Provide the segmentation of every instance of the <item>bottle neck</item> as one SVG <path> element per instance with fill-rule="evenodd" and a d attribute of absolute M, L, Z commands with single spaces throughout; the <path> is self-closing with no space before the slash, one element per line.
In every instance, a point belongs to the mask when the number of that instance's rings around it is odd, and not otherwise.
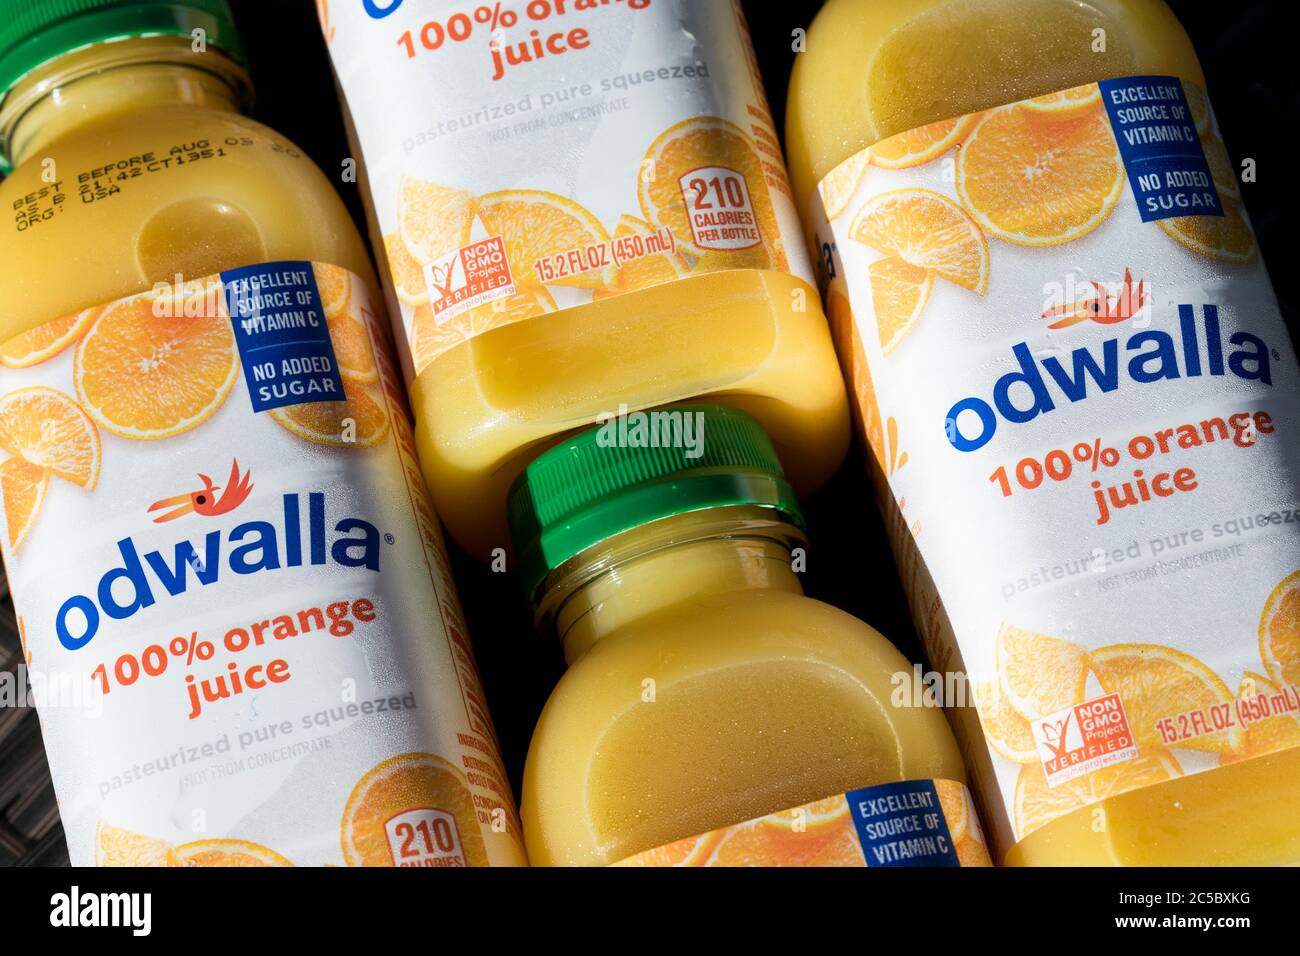
<path fill-rule="evenodd" d="M 742 590 L 775 590 L 802 594 L 802 586 L 793 568 L 792 550 L 805 544 L 802 532 L 773 510 L 754 507 L 732 507 L 673 516 L 618 535 L 576 556 L 548 576 L 537 612 L 545 627 L 557 633 L 569 664 L 602 638 L 619 629 L 707 596 Z"/>
<path fill-rule="evenodd" d="M 246 74 L 234 61 L 215 49 L 195 53 L 188 39 L 175 37 L 145 37 L 95 45 L 63 55 L 36 69 L 0 99 L 0 155 L 12 168 L 40 155 L 60 139 L 84 129 L 130 113 L 178 107 L 239 112 L 251 99 L 251 87 Z"/>

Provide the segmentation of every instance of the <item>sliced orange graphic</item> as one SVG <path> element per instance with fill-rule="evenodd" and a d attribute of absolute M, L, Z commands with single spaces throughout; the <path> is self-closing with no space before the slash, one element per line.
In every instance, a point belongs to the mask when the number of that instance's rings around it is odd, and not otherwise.
<path fill-rule="evenodd" d="M 10 368 L 21 368 L 33 366 L 52 358 L 77 341 L 97 314 L 99 309 L 86 309 L 43 324 L 18 335 L 0 346 L 0 364 Z"/>
<path fill-rule="evenodd" d="M 120 436 L 133 439 L 160 439 L 183 433 L 206 421 L 221 407 L 236 381 L 239 363 L 231 322 L 226 314 L 160 317 L 153 314 L 154 298 L 143 294 L 108 306 L 82 338 L 74 357 L 74 379 L 78 396 L 88 412 L 100 425 Z"/>
<path fill-rule="evenodd" d="M 869 268 L 870 286 L 879 337 L 884 354 L 889 354 L 916 322 L 924 310 L 932 291 L 935 274 L 933 270 L 912 265 L 898 258 L 890 256 L 872 262 Z"/>
<path fill-rule="evenodd" d="M 1029 721 L 1009 705 L 997 680 L 981 681 L 976 684 L 976 701 L 981 724 L 988 743 L 1001 756 L 1018 763 L 1030 763 L 1039 759 L 1037 748 Z"/>
<path fill-rule="evenodd" d="M 903 168 L 916 166 L 932 161 L 962 141 L 973 127 L 979 116 L 963 116 L 941 121 L 889 137 L 870 147 L 870 161 L 872 165 L 885 168 Z"/>
<path fill-rule="evenodd" d="M 1074 642 L 1047 636 L 1004 623 L 997 638 L 996 655 L 1001 690 L 1010 706 L 1027 720 L 1033 720 L 1084 700 L 1087 676 L 1088 656 L 1085 647 Z"/>
<path fill-rule="evenodd" d="M 347 311 L 332 315 L 327 322 L 336 360 L 341 374 L 360 382 L 373 382 L 379 379 L 369 334 L 362 320 Z"/>
<path fill-rule="evenodd" d="M 954 843 L 964 839 L 970 827 L 971 810 L 964 786 L 954 781 L 940 779 L 933 781 L 944 816 L 947 821 L 951 838 Z"/>
<path fill-rule="evenodd" d="M 721 837 L 715 832 L 678 840 L 660 847 L 637 854 L 611 865 L 618 867 L 695 867 L 705 865 Z"/>
<path fill-rule="evenodd" d="M 543 287 L 522 288 L 514 295 L 485 303 L 452 320 L 452 324 L 459 324 L 469 332 L 468 338 L 487 331 L 557 310 L 557 306 L 554 299 Z"/>
<path fill-rule="evenodd" d="M 836 795 L 811 802 L 793 809 L 768 815 L 759 820 L 764 825 L 797 832 L 801 829 L 805 832 L 824 826 L 840 825 L 842 821 L 849 819 L 849 805 L 844 795 Z"/>
<path fill-rule="evenodd" d="M 33 654 L 27 643 L 24 618 L 20 613 L 16 617 L 17 626 L 23 658 L 30 667 L 33 659 Z"/>
<path fill-rule="evenodd" d="M 161 320 L 173 317 L 219 316 L 228 321 L 225 288 L 219 275 L 184 281 L 173 284 L 160 283 L 147 294 L 154 317 Z"/>
<path fill-rule="evenodd" d="M 987 242 L 978 225 L 957 203 L 937 192 L 927 189 L 900 189 L 874 196 L 859 211 L 850 228 L 850 238 L 916 267 L 934 271 L 942 278 L 982 295 L 986 291 L 989 274 L 989 254 Z"/>
<path fill-rule="evenodd" d="M 383 237 L 387 260 L 397 296 L 400 301 L 413 306 L 417 306 L 428 302 L 428 290 L 421 264 L 412 255 L 398 233 L 391 233 Z"/>
<path fill-rule="evenodd" d="M 1244 674 L 1238 693 L 1238 700 L 1248 704 L 1261 696 L 1269 709 L 1269 715 L 1245 725 L 1241 749 L 1234 753 L 1223 753 L 1219 762 L 1224 763 L 1265 755 L 1300 746 L 1300 714 L 1279 707 L 1277 702 L 1284 704 L 1289 698 L 1283 695 L 1279 687 L 1263 675 L 1248 671 Z"/>
<path fill-rule="evenodd" d="M 1183 217 L 1174 217 L 1158 220 L 1158 224 L 1167 234 L 1192 252 L 1228 262 L 1242 264 L 1252 262 L 1258 253 L 1253 233 L 1240 202 L 1222 194 L 1220 198 L 1225 216 L 1198 215 Z"/>
<path fill-rule="evenodd" d="M 1119 692 L 1129 724 L 1141 748 L 1166 746 L 1157 728 L 1160 720 L 1194 712 L 1201 712 L 1208 722 L 1210 709 L 1216 705 L 1233 702 L 1233 694 L 1217 673 L 1192 655 L 1163 645 L 1128 643 L 1107 646 L 1090 652 L 1089 662 L 1103 689 L 1108 693 Z M 1241 742 L 1241 727 L 1234 723 L 1234 727 L 1180 740 L 1175 746 L 1200 751 L 1222 752 L 1239 749 Z"/>
<path fill-rule="evenodd" d="M 329 264 L 313 263 L 313 271 L 325 317 L 333 317 L 343 312 L 347 307 L 351 298 L 352 277 L 348 271 L 340 267 Z"/>
<path fill-rule="evenodd" d="M 410 345 L 415 372 L 417 376 L 438 356 L 468 340 L 472 336 L 466 323 L 455 323 L 453 319 L 439 325 L 428 305 L 416 306 L 410 325 Z"/>
<path fill-rule="evenodd" d="M 886 470 L 887 454 L 884 420 L 880 410 L 869 366 L 848 298 L 838 289 L 832 288 L 827 297 L 827 312 L 834 342 L 843 368 L 851 386 L 863 436 L 882 470 Z"/>
<path fill-rule="evenodd" d="M 96 829 L 95 865 L 102 867 L 168 867 L 180 865 L 173 847 L 167 841 L 147 836 L 110 825 L 100 821 Z"/>
<path fill-rule="evenodd" d="M 417 307 L 412 322 L 412 358 L 417 374 L 441 354 L 488 330 L 545 314 L 556 309 L 555 301 L 543 287 L 523 287 L 515 295 L 486 302 L 439 325 L 428 306 Z"/>
<path fill-rule="evenodd" d="M 862 181 L 866 171 L 871 162 L 871 149 L 867 148 L 857 153 L 837 166 L 823 178 L 818 187 L 822 200 L 827 220 L 833 220 L 844 213 Z"/>
<path fill-rule="evenodd" d="M 1210 133 L 1201 140 L 1207 162 L 1214 184 L 1221 194 L 1225 193 L 1232 198 L 1240 198 L 1240 191 L 1234 166 L 1223 141 L 1214 133 Z"/>
<path fill-rule="evenodd" d="M 1259 624 L 1259 642 L 1261 658 L 1270 678 L 1277 684 L 1300 684 L 1300 570 L 1297 570 L 1277 584 L 1264 604 Z"/>
<path fill-rule="evenodd" d="M 28 534 L 40 510 L 49 481 L 50 470 L 31 463 L 22 458 L 12 457 L 0 464 L 0 498 L 3 502 L 8 542 L 11 553 L 16 553 Z"/>
<path fill-rule="evenodd" d="M 1058 115 L 1064 115 L 1073 110 L 1100 105 L 1100 89 L 1097 84 L 1091 83 L 1064 90 L 1032 98 L 1024 101 L 1024 105 L 1033 110 Z"/>
<path fill-rule="evenodd" d="M 290 867 L 294 864 L 282 855 L 262 845 L 248 841 L 232 839 L 207 839 L 183 844 L 177 847 L 175 852 L 179 865 L 193 867 Z"/>
<path fill-rule="evenodd" d="M 1035 762 L 1022 767 L 1016 782 L 1013 799 L 1014 827 L 1017 838 L 1022 839 L 1033 831 L 1059 817 L 1078 809 L 1140 787 L 1162 783 L 1182 775 L 1181 767 L 1168 751 L 1156 749 L 1135 758 L 1107 766 L 1051 787 L 1047 783 L 1041 762 Z"/>
<path fill-rule="evenodd" d="M 535 264 L 541 259 L 607 242 L 610 237 L 600 221 L 581 205 L 559 194 L 537 190 L 505 190 L 480 197 L 479 215 L 490 235 L 502 237 L 513 278 L 517 284 L 534 285 L 550 284 L 590 289 L 608 288 L 616 277 L 612 263 L 604 267 L 566 276 L 544 284 Z"/>
<path fill-rule="evenodd" d="M 476 207 L 475 197 L 470 192 L 404 176 L 399 187 L 398 218 L 400 235 L 411 256 L 421 263 L 431 262 L 466 245 L 469 240 Z"/>
<path fill-rule="evenodd" d="M 31 386 L 10 392 L 0 398 L 0 448 L 37 466 L 49 470 L 56 476 L 90 490 L 94 489 L 99 475 L 101 458 L 101 445 L 97 428 L 82 406 L 63 392 L 44 386 Z"/>
<path fill-rule="evenodd" d="M 315 444 L 347 448 L 364 448 L 373 446 L 383 439 L 388 432 L 389 420 L 383 405 L 371 388 L 344 377 L 345 401 L 322 401 L 286 406 L 270 410 L 268 414 L 280 425 L 297 436 Z"/>
<path fill-rule="evenodd" d="M 368 772 L 356 785 L 346 803 L 341 826 L 342 847 L 345 859 L 350 866 L 395 866 L 386 828 L 387 822 L 402 813 L 414 810 L 438 810 L 452 815 L 456 822 L 456 835 L 468 866 L 488 866 L 488 861 L 471 794 L 459 771 L 449 763 L 436 755 L 424 753 L 407 753 L 386 760 Z"/>
<path fill-rule="evenodd" d="M 610 290 L 596 290 L 594 298 L 604 298 L 666 283 L 687 274 L 688 268 L 682 255 L 667 252 L 645 254 L 640 258 L 630 260 L 617 269 L 613 286 Z M 625 214 L 620 220 L 613 235 L 616 240 L 631 236 L 640 236 L 657 241 L 656 230 L 649 222 Z"/>
<path fill-rule="evenodd" d="M 679 244 L 700 255 L 708 251 L 695 244 L 690 218 L 697 202 L 710 202 L 709 198 L 682 187 L 681 180 L 688 172 L 707 167 L 719 167 L 739 173 L 745 181 L 763 244 L 775 243 L 780 234 L 760 159 L 749 138 L 739 126 L 717 117 L 703 116 L 683 121 L 671 127 L 658 137 L 647 151 L 638 184 L 638 195 L 643 217 L 651 223 L 671 229 Z M 772 268 L 770 264 L 755 268 Z"/>
<path fill-rule="evenodd" d="M 729 828 L 721 834 L 721 839 L 705 865 L 721 867 L 861 867 L 866 864 L 850 816 L 846 814 L 835 822 L 823 827 L 798 831 L 792 829 L 765 825 L 766 818 Z"/>
<path fill-rule="evenodd" d="M 1206 93 L 1197 85 L 1180 81 L 1188 103 L 1197 134 L 1203 137 L 1210 131 L 1211 125 L 1210 119 L 1211 115 L 1210 105 Z"/>
<path fill-rule="evenodd" d="M 1067 110 L 1059 115 L 1021 105 L 1013 105 L 989 111 L 967 138 L 957 158 L 957 190 L 962 202 L 987 233 L 1009 242 L 1033 247 L 1070 242 L 1092 232 L 1110 215 L 1124 187 L 1124 170 L 1104 109 L 1099 105 Z"/>
<path fill-rule="evenodd" d="M 989 867 L 993 865 L 986 846 L 981 841 L 970 836 L 957 841 L 954 848 L 961 867 Z"/>

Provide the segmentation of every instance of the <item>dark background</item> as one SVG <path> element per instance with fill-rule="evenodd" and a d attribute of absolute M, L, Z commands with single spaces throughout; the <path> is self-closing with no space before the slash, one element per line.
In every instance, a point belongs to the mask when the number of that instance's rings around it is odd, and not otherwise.
<path fill-rule="evenodd" d="M 1258 182 L 1242 184 L 1243 195 L 1290 328 L 1295 297 L 1283 272 L 1292 249 L 1288 234 L 1299 206 L 1289 161 L 1300 88 L 1293 76 L 1292 32 L 1282 2 L 1168 0 L 1195 43 L 1227 148 L 1236 163 L 1247 157 L 1257 160 Z M 348 151 L 327 58 L 311 0 L 230 0 L 248 52 L 257 96 L 253 116 L 292 139 L 335 180 Z M 920 653 L 880 524 L 866 488 L 866 468 L 856 447 L 833 482 L 805 502 L 811 545 L 806 591 L 873 624 L 915 660 Z M 557 648 L 535 632 L 516 585 L 459 553 L 452 557 L 507 767 L 517 788 L 534 721 L 564 666 Z M 0 709 L 0 864 L 56 864 L 68 862 L 35 714 L 27 708 Z M 782 126 L 786 86 L 792 61 L 791 30 L 807 26 L 820 5 L 819 0 L 743 0 L 774 115 Z M 0 590 L 0 670 L 13 671 L 21 659 L 7 590 Z M 338 182 L 338 188 L 364 235 L 364 221 L 358 185 Z"/>

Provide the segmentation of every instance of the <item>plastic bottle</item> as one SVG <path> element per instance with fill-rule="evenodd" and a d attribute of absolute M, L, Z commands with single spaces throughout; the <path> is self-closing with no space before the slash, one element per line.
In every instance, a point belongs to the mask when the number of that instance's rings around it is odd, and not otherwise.
<path fill-rule="evenodd" d="M 540 716 L 528 755 L 521 804 L 529 856 L 535 864 L 722 865 L 987 865 L 988 859 L 952 734 L 937 706 L 929 706 L 910 665 L 884 637 L 858 619 L 803 594 L 797 570 L 807 559 L 802 515 L 766 435 L 750 415 L 723 407 L 687 405 L 627 416 L 569 439 L 530 464 L 511 493 L 511 524 L 523 574 L 542 629 L 560 638 L 569 667 Z"/>
<path fill-rule="evenodd" d="M 732 0 L 668 0 L 586 3 L 563 0 L 512 0 L 487 8 L 470 0 L 430 5 L 393 1 L 322 5 L 322 24 L 355 130 L 354 143 L 368 189 L 372 239 L 380 255 L 416 414 L 422 464 L 436 505 L 457 541 L 482 557 L 505 544 L 504 501 L 511 482 L 532 458 L 565 435 L 609 415 L 702 396 L 751 411 L 764 423 L 799 493 L 812 490 L 834 471 L 847 448 L 847 412 L 777 142 L 742 14 Z"/>
<path fill-rule="evenodd" d="M 1217 130 L 1194 51 L 1178 22 L 1160 0 L 963 0 L 829 0 L 814 22 L 792 77 L 786 133 L 796 193 L 818 256 L 840 357 L 853 381 L 858 422 L 869 445 L 918 626 L 934 665 L 970 678 L 958 731 L 1000 860 L 1049 864 L 1264 864 L 1300 859 L 1300 696 L 1300 548 L 1293 524 L 1300 416 L 1295 355 L 1245 215 L 1240 181 Z"/>
<path fill-rule="evenodd" d="M 434 516 L 420 479 L 407 409 L 363 245 L 327 180 L 289 141 L 241 114 L 252 93 L 225 0 L 0 2 L 0 159 L 13 171 L 0 186 L 6 216 L 0 228 L 0 342 L 0 538 L 72 861 L 110 865 L 475 865 L 524 863 L 519 830 Z"/>

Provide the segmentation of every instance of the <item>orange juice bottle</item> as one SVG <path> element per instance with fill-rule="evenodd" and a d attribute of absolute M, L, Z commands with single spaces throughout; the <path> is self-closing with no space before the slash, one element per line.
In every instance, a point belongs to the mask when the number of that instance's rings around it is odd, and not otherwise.
<path fill-rule="evenodd" d="M 72 861 L 110 865 L 344 865 L 453 866 L 524 863 L 520 834 L 432 508 L 424 494 L 401 384 L 362 243 L 324 176 L 284 138 L 239 114 L 251 91 L 225 0 L 0 2 L 0 160 L 11 173 L 0 186 L 0 302 L 0 541 Z"/>
<path fill-rule="evenodd" d="M 952 733 L 932 697 L 913 692 L 914 670 L 888 641 L 865 623 L 803 594 L 796 571 L 807 561 L 802 515 L 768 438 L 749 414 L 725 407 L 685 405 L 623 415 L 563 442 L 528 466 L 511 493 L 510 520 L 520 564 L 541 627 L 560 638 L 569 667 L 544 708 L 528 753 L 521 804 L 527 848 L 534 865 L 989 865 Z"/>
<path fill-rule="evenodd" d="M 817 252 L 840 357 L 852 382 L 859 426 L 871 448 L 915 616 L 933 662 L 971 678 L 958 732 L 999 858 L 1019 864 L 1256 864 L 1300 861 L 1300 537 L 1297 533 L 1300 403 L 1296 358 L 1242 205 L 1242 183 L 1220 137 L 1196 57 L 1182 28 L 1161 0 L 890 0 L 829 0 L 810 29 L 792 79 L 786 131 L 797 195 Z"/>
<path fill-rule="evenodd" d="M 411 0 L 319 1 L 321 21 L 352 122 L 354 148 L 363 165 L 370 222 L 415 410 L 422 465 L 436 505 L 456 540 L 482 557 L 505 543 L 504 504 L 510 483 L 531 458 L 565 435 L 625 406 L 633 410 L 702 396 L 754 412 L 768 430 L 797 489 L 809 491 L 834 471 L 848 444 L 848 414 L 777 140 L 739 5 L 731 0 L 456 0 L 432 5 Z"/>

